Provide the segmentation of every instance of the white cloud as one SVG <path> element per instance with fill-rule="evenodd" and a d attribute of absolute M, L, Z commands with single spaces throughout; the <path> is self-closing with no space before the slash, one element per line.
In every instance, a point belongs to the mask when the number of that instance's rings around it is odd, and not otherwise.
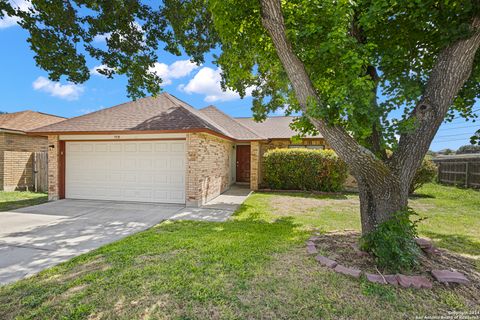
<path fill-rule="evenodd" d="M 57 83 L 59 82 L 54 82 L 44 77 L 40 76 L 32 83 L 34 90 L 41 91 L 48 93 L 52 96 L 67 100 L 77 100 L 84 91 L 84 89 L 82 86 L 71 83 L 63 84 Z"/>
<path fill-rule="evenodd" d="M 150 68 L 150 72 L 154 73 L 158 76 L 163 80 L 162 85 L 168 85 L 172 83 L 172 79 L 177 79 L 182 78 L 189 75 L 193 71 L 199 67 L 194 63 L 189 60 L 179 60 L 169 65 L 162 63 L 156 62 L 152 68 Z"/>
<path fill-rule="evenodd" d="M 98 70 L 98 69 L 102 69 L 113 70 L 113 68 L 111 68 L 106 65 L 102 64 L 103 65 L 98 65 L 90 69 L 90 74 L 93 75 L 105 77 L 105 75 L 101 74 Z"/>
<path fill-rule="evenodd" d="M 93 41 L 94 42 L 101 43 L 106 42 L 106 41 L 111 35 L 111 33 L 103 33 L 105 34 L 101 34 L 94 36 Z"/>
<path fill-rule="evenodd" d="M 195 93 L 205 95 L 204 101 L 208 102 L 223 101 L 228 101 L 238 99 L 240 98 L 240 95 L 236 92 L 232 90 L 228 89 L 225 91 L 222 90 L 220 82 L 221 82 L 221 71 L 220 67 L 215 70 L 211 68 L 207 67 L 203 67 L 186 85 L 180 85 L 179 89 L 189 94 Z M 246 96 L 250 96 L 254 88 L 247 88 L 246 92 Z"/>
<path fill-rule="evenodd" d="M 16 26 L 18 21 L 19 21 L 18 17 L 11 17 L 7 15 L 6 15 L 2 18 L 0 18 L 0 29 L 3 29 L 11 27 Z M 12 1 L 12 0 L 8 2 L 13 6 L 13 7 L 21 10 L 22 11 L 27 11 L 31 6 L 31 2 L 26 0 L 22 0 Z"/>

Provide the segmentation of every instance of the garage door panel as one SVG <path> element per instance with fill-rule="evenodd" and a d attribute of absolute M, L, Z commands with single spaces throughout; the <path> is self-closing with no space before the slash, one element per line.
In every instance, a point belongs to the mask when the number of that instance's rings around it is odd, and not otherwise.
<path fill-rule="evenodd" d="M 122 150 L 122 145 L 118 143 L 113 143 L 115 144 L 110 144 L 109 147 L 109 151 L 112 152 L 121 152 Z"/>
<path fill-rule="evenodd" d="M 180 201 L 185 198 L 185 195 L 183 191 L 174 191 L 169 194 L 170 198 L 173 202 Z"/>
<path fill-rule="evenodd" d="M 95 152 L 108 152 L 109 150 L 108 145 L 104 143 L 100 143 L 95 145 Z"/>
<path fill-rule="evenodd" d="M 159 184 L 168 184 L 168 176 L 166 175 L 155 175 L 153 178 L 153 182 L 158 185 Z"/>
<path fill-rule="evenodd" d="M 183 141 L 133 142 L 66 142 L 66 197 L 71 198 L 105 200 L 137 201 L 176 203 L 185 203 L 185 147 Z"/>
<path fill-rule="evenodd" d="M 144 144 L 140 144 L 139 147 L 139 151 L 142 152 L 152 152 L 152 144 L 150 143 L 146 143 Z"/>
<path fill-rule="evenodd" d="M 124 151 L 128 153 L 130 153 L 137 152 L 137 144 L 135 143 L 126 143 L 124 146 Z"/>
<path fill-rule="evenodd" d="M 171 146 L 171 151 L 174 152 L 183 153 L 185 150 L 185 145 L 182 143 L 172 143 Z"/>

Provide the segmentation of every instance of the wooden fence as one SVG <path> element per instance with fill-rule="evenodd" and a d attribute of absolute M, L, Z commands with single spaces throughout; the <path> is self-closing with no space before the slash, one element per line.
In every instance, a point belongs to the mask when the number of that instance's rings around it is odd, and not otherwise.
<path fill-rule="evenodd" d="M 449 184 L 471 188 L 480 188 L 480 154 L 467 154 L 461 155 L 442 156 L 432 159 L 438 166 L 438 181 L 442 183 Z"/>
<path fill-rule="evenodd" d="M 35 192 L 48 192 L 48 156 L 47 152 L 35 152 L 33 155 L 33 172 L 34 184 Z"/>

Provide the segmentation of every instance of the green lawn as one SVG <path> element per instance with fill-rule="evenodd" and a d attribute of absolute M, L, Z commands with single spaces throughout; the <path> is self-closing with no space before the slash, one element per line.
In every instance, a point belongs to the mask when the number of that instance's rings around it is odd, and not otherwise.
<path fill-rule="evenodd" d="M 43 193 L 26 192 L 20 191 L 16 191 L 10 192 L 0 191 L 0 211 L 7 211 L 12 210 L 23 207 L 40 204 L 46 202 L 48 199 L 47 195 Z"/>
<path fill-rule="evenodd" d="M 423 315 L 445 315 L 448 310 L 473 310 L 478 307 L 480 296 L 478 292 L 464 287 L 446 288 L 436 285 L 433 290 L 400 289 L 367 283 L 364 279 L 354 280 L 322 268 L 305 252 L 304 243 L 314 227 L 324 231 L 359 228 L 358 201 L 356 195 L 332 196 L 314 196 L 303 194 L 256 194 L 252 195 L 236 214 L 232 221 L 221 223 L 189 222 L 165 222 L 155 227 L 71 260 L 31 278 L 0 288 L 0 315 L 5 319 L 169 319 L 386 319 L 412 318 Z M 420 233 L 434 239 L 437 245 L 463 255 L 480 271 L 478 260 L 480 256 L 480 192 L 433 185 L 420 189 L 421 197 L 412 198 L 411 204 L 421 215 L 429 218 L 420 225 Z"/>

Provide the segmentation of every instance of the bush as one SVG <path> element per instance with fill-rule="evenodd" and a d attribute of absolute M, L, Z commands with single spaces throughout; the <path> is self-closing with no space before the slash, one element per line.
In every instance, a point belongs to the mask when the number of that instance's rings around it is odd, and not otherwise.
<path fill-rule="evenodd" d="M 433 161 L 429 159 L 425 158 L 422 162 L 421 166 L 417 171 L 410 186 L 409 192 L 411 194 L 426 183 L 431 182 L 433 181 L 437 174 L 437 167 Z"/>
<path fill-rule="evenodd" d="M 347 168 L 345 163 L 331 150 L 291 149 L 274 149 L 265 153 L 264 158 L 264 171 L 265 169 L 264 182 L 268 187 L 273 189 L 294 190 L 325 191 L 328 192 L 341 190 L 347 177 Z"/>
<path fill-rule="evenodd" d="M 362 237 L 360 245 L 362 250 L 370 252 L 375 256 L 376 262 L 380 267 L 390 272 L 398 272 L 410 270 L 418 264 L 418 257 L 420 254 L 420 250 L 414 239 L 417 237 L 416 226 L 418 222 L 411 219 L 411 216 L 416 214 L 412 209 L 408 208 L 394 214 L 392 219 L 378 225 L 375 230 Z"/>
<path fill-rule="evenodd" d="M 471 144 L 473 145 L 464 145 L 459 148 L 456 152 L 456 154 L 471 154 L 480 153 L 480 145 L 475 145 Z"/>

